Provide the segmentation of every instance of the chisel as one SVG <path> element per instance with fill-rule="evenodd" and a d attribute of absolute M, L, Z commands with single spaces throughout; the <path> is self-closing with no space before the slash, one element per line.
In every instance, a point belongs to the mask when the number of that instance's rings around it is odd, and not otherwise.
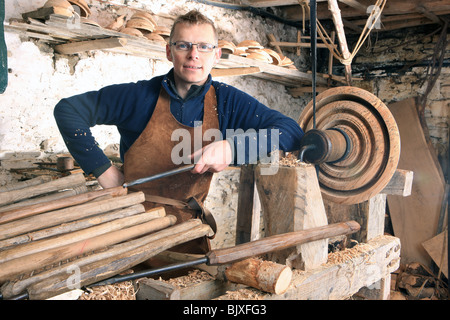
<path fill-rule="evenodd" d="M 125 188 L 136 185 L 145 183 L 156 180 L 162 178 L 170 176 L 184 172 L 192 170 L 195 166 L 195 164 L 191 164 L 191 165 L 182 166 L 175 169 L 160 173 L 150 176 L 134 180 L 130 182 L 124 183 L 123 186 Z"/>

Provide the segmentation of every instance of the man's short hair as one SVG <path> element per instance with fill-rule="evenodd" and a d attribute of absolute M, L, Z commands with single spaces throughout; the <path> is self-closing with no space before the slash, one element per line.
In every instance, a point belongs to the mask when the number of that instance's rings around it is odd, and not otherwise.
<path fill-rule="evenodd" d="M 207 17 L 197 10 L 192 10 L 187 13 L 178 17 L 177 18 L 174 22 L 174 23 L 171 30 L 170 37 L 170 42 L 172 42 L 172 39 L 176 25 L 183 23 L 189 24 L 191 25 L 210 24 L 213 29 L 214 34 L 216 42 L 217 42 L 218 38 L 217 30 L 216 29 L 213 21 Z"/>

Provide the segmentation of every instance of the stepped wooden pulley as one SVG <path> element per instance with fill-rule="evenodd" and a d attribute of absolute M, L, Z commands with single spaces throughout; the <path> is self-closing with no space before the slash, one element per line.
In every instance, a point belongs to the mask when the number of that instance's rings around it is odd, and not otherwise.
<path fill-rule="evenodd" d="M 324 197 L 336 203 L 349 204 L 359 203 L 369 199 L 381 191 L 389 182 L 396 170 L 400 154 L 400 138 L 398 128 L 394 118 L 385 104 L 373 94 L 360 88 L 349 86 L 344 86 L 326 90 L 317 96 L 314 109 L 312 101 L 306 106 L 300 117 L 298 122 L 305 132 L 305 136 L 302 140 L 299 159 L 309 163 L 315 164 L 318 169 L 318 178 L 321 190 Z"/>

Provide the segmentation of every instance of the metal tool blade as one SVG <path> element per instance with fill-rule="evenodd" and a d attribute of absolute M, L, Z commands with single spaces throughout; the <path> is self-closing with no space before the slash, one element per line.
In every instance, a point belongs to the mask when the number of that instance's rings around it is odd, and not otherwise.
<path fill-rule="evenodd" d="M 156 180 L 162 178 L 174 175 L 180 173 L 192 170 L 195 166 L 195 164 L 190 164 L 192 165 L 188 165 L 164 172 L 150 176 L 138 179 L 135 180 L 127 183 L 124 183 L 123 186 L 125 188 L 136 185 L 145 183 Z"/>

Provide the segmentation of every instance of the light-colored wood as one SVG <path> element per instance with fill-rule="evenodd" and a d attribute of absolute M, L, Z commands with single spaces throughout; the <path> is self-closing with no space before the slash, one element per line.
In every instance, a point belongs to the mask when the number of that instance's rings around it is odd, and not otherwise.
<path fill-rule="evenodd" d="M 438 235 L 426 241 L 422 244 L 426 251 L 438 267 L 440 272 L 442 272 L 448 280 L 448 229 Z"/>
<path fill-rule="evenodd" d="M 380 236 L 364 244 L 357 244 L 360 248 L 357 253 L 349 254 L 349 258 L 341 262 L 337 262 L 331 261 L 317 268 L 307 271 L 293 270 L 293 275 L 291 284 L 287 291 L 281 295 L 258 292 L 258 299 L 265 300 L 277 299 L 294 300 L 340 300 L 347 299 L 359 291 L 362 287 L 369 287 L 376 288 L 378 281 L 387 277 L 391 273 L 398 269 L 400 264 L 400 239 L 390 236 Z M 227 300 L 227 296 L 217 297 L 218 300 Z"/>
<path fill-rule="evenodd" d="M 16 246 L 10 249 L 6 250 L 0 252 L 0 264 L 15 259 L 44 251 L 62 247 L 67 245 L 76 243 L 77 245 L 70 246 L 70 248 L 76 247 L 75 251 L 81 254 L 88 250 L 89 247 L 95 243 L 93 238 L 119 230 L 147 222 L 155 219 L 155 215 L 151 211 L 145 212 L 142 204 L 142 208 L 139 211 L 144 213 L 139 213 L 126 217 L 107 222 L 94 226 L 76 231 L 63 234 L 46 239 L 39 240 Z M 152 221 L 151 225 L 155 225 L 155 221 Z M 164 210 L 163 208 L 159 208 L 156 210 Z M 168 219 L 159 218 L 165 221 Z"/>
<path fill-rule="evenodd" d="M 414 176 L 414 172 L 410 170 L 397 169 L 389 182 L 386 186 L 380 193 L 388 195 L 399 195 L 404 197 L 412 195 L 411 194 Z"/>
<path fill-rule="evenodd" d="M 38 300 L 45 299 L 60 294 L 76 287 L 78 288 L 106 279 L 141 263 L 161 252 L 179 244 L 204 236 L 211 233 L 211 228 L 207 225 L 201 225 L 185 232 L 172 235 L 166 238 L 160 240 L 155 243 L 151 243 L 137 248 L 120 255 L 115 256 L 111 259 L 101 260 L 79 268 L 80 276 L 76 279 L 70 279 L 73 283 L 68 282 L 68 276 L 64 275 L 50 278 L 30 286 L 27 290 L 28 291 L 30 300 Z"/>
<path fill-rule="evenodd" d="M 246 258 L 258 256 L 268 253 L 272 253 L 281 250 L 283 250 L 303 244 L 325 239 L 357 232 L 360 228 L 359 224 L 354 221 L 347 221 L 340 223 L 310 228 L 306 230 L 295 231 L 282 234 L 273 235 L 250 242 L 231 247 L 212 250 L 206 254 L 209 265 L 217 265 L 235 262 Z"/>
<path fill-rule="evenodd" d="M 143 279 L 138 281 L 138 290 L 136 294 L 136 299 L 139 300 L 196 300 L 210 300 L 222 295 L 229 291 L 232 291 L 243 288 L 247 286 L 226 281 L 218 280 L 203 280 L 196 283 L 181 287 L 168 284 L 163 281 L 151 279 Z"/>
<path fill-rule="evenodd" d="M 112 38 L 99 39 L 95 40 L 91 40 L 72 42 L 61 44 L 55 46 L 55 51 L 62 54 L 72 54 L 94 50 L 100 50 L 126 46 L 127 42 L 126 38 L 110 37 Z"/>
<path fill-rule="evenodd" d="M 381 279 L 370 286 L 361 288 L 355 295 L 356 296 L 364 298 L 366 300 L 390 300 L 391 278 L 391 274 L 388 274 L 387 276 Z"/>
<path fill-rule="evenodd" d="M 27 180 L 9 184 L 0 187 L 0 193 L 8 191 L 23 189 L 23 188 L 37 185 L 48 182 L 53 179 L 52 178 L 49 174 L 45 176 L 41 176 L 37 177 Z"/>
<path fill-rule="evenodd" d="M 73 221 L 104 212 L 106 212 L 120 208 L 127 207 L 136 204 L 143 203 L 145 199 L 143 192 L 137 192 L 126 195 L 109 199 L 88 203 L 43 213 L 38 215 L 25 218 L 5 223 L 0 225 L 0 239 L 5 239 L 25 233 L 36 230 L 57 225 L 68 222 Z"/>
<path fill-rule="evenodd" d="M 345 33 L 341 15 L 337 0 L 328 0 L 328 9 L 330 10 L 335 27 L 339 45 L 341 50 L 341 53 L 344 59 L 349 59 L 351 55 L 348 47 Z M 352 85 L 352 77 L 351 62 L 348 64 L 344 64 L 346 80 L 347 80 L 347 85 Z"/>
<path fill-rule="evenodd" d="M 264 169 L 268 169 L 268 165 L 258 165 L 255 171 L 257 187 L 263 213 L 264 228 L 266 237 L 283 233 L 309 229 L 315 227 L 324 226 L 328 223 L 315 168 L 313 165 L 304 164 L 298 167 L 286 167 L 280 166 L 275 174 L 264 174 Z M 308 270 L 319 266 L 325 262 L 327 257 L 328 239 L 323 240 L 307 243 L 288 249 L 275 252 L 268 255 L 268 259 L 297 269 Z"/>
<path fill-rule="evenodd" d="M 15 246 L 59 235 L 66 233 L 72 232 L 91 227 L 114 220 L 127 217 L 133 215 L 144 212 L 146 208 L 141 204 L 137 204 L 126 208 L 114 210 L 101 214 L 71 222 L 48 228 L 38 230 L 6 239 L 0 241 L 0 248 L 4 249 L 8 247 Z"/>
<path fill-rule="evenodd" d="M 289 286 L 292 278 L 292 271 L 288 266 L 275 263 L 271 261 L 267 261 L 255 258 L 250 258 L 232 264 L 225 269 L 225 276 L 227 280 L 237 283 L 247 285 L 265 292 L 280 294 L 284 293 Z"/>
<path fill-rule="evenodd" d="M 93 263 L 97 261 L 104 260 L 129 252 L 135 249 L 151 243 L 155 243 L 167 237 L 169 237 L 175 234 L 181 234 L 202 224 L 201 220 L 193 219 L 188 221 L 135 239 L 113 245 L 105 250 L 82 257 L 68 263 L 39 272 L 28 277 L 22 278 L 20 280 L 16 279 L 5 284 L 2 288 L 2 293 L 5 298 L 11 297 L 21 293 L 30 286 L 52 277 L 64 275 L 68 276 L 68 271 L 74 268 L 79 268 Z M 24 273 L 34 269 L 34 266 L 29 266 Z M 155 253 L 159 254 L 160 252 Z"/>
<path fill-rule="evenodd" d="M 112 188 L 99 190 L 85 193 L 43 203 L 36 204 L 18 208 L 6 211 L 0 213 L 0 223 L 3 223 L 45 212 L 59 209 L 79 204 L 85 203 L 92 200 L 105 195 L 120 196 L 127 194 L 127 189 L 122 187 Z"/>
<path fill-rule="evenodd" d="M 395 118 L 401 135 L 401 154 L 398 166 L 403 169 L 414 171 L 414 180 L 412 186 L 411 195 L 407 197 L 392 195 L 387 196 L 389 211 L 394 233 L 402 241 L 402 263 L 418 262 L 426 266 L 430 265 L 431 261 L 422 244 L 436 235 L 437 229 L 445 187 L 445 182 L 442 171 L 435 159 L 435 152 L 429 144 L 422 128 L 416 107 L 416 100 L 412 98 L 388 105 Z"/>
<path fill-rule="evenodd" d="M 11 278 L 16 275 L 35 269 L 39 269 L 48 265 L 69 259 L 96 250 L 107 247 L 114 244 L 166 228 L 174 224 L 177 219 L 173 216 L 166 216 L 134 225 L 124 225 L 124 229 L 117 229 L 110 232 L 64 245 L 64 243 L 58 246 L 43 251 L 39 251 L 25 256 L 20 256 L 14 259 L 1 264 L 0 277 L 0 282 Z"/>
<path fill-rule="evenodd" d="M 367 200 L 357 204 L 348 205 L 335 203 L 324 198 L 324 204 L 329 223 L 336 223 L 340 221 L 355 220 L 360 224 L 361 228 L 359 231 L 348 237 L 359 242 L 364 243 L 374 238 L 384 234 L 384 230 L 386 209 L 386 194 L 379 194 Z"/>
<path fill-rule="evenodd" d="M 219 77 L 236 76 L 247 75 L 259 73 L 262 71 L 259 67 L 241 67 L 239 68 L 225 68 L 223 69 L 219 68 L 215 68 L 211 70 L 211 73 L 212 77 Z"/>
<path fill-rule="evenodd" d="M 63 190 L 54 192 L 47 195 L 44 195 L 24 200 L 14 203 L 3 206 L 0 207 L 0 213 L 13 210 L 20 208 L 37 204 L 43 204 L 52 201 L 72 196 L 88 192 L 87 188 L 84 189 L 79 186 L 86 186 L 84 185 L 77 186 L 72 189 Z"/>
<path fill-rule="evenodd" d="M 44 183 L 37 185 L 27 187 L 17 190 L 13 190 L 0 193 L 0 205 L 4 205 L 12 203 L 18 201 L 47 193 L 54 191 L 61 190 L 65 188 L 71 188 L 71 187 L 85 183 L 85 178 L 83 174 L 76 174 L 67 176 Z"/>
<path fill-rule="evenodd" d="M 136 297 L 137 300 L 180 300 L 180 289 L 176 286 L 169 283 L 149 278 L 146 278 L 139 280 L 138 285 L 139 290 L 137 290 Z"/>

